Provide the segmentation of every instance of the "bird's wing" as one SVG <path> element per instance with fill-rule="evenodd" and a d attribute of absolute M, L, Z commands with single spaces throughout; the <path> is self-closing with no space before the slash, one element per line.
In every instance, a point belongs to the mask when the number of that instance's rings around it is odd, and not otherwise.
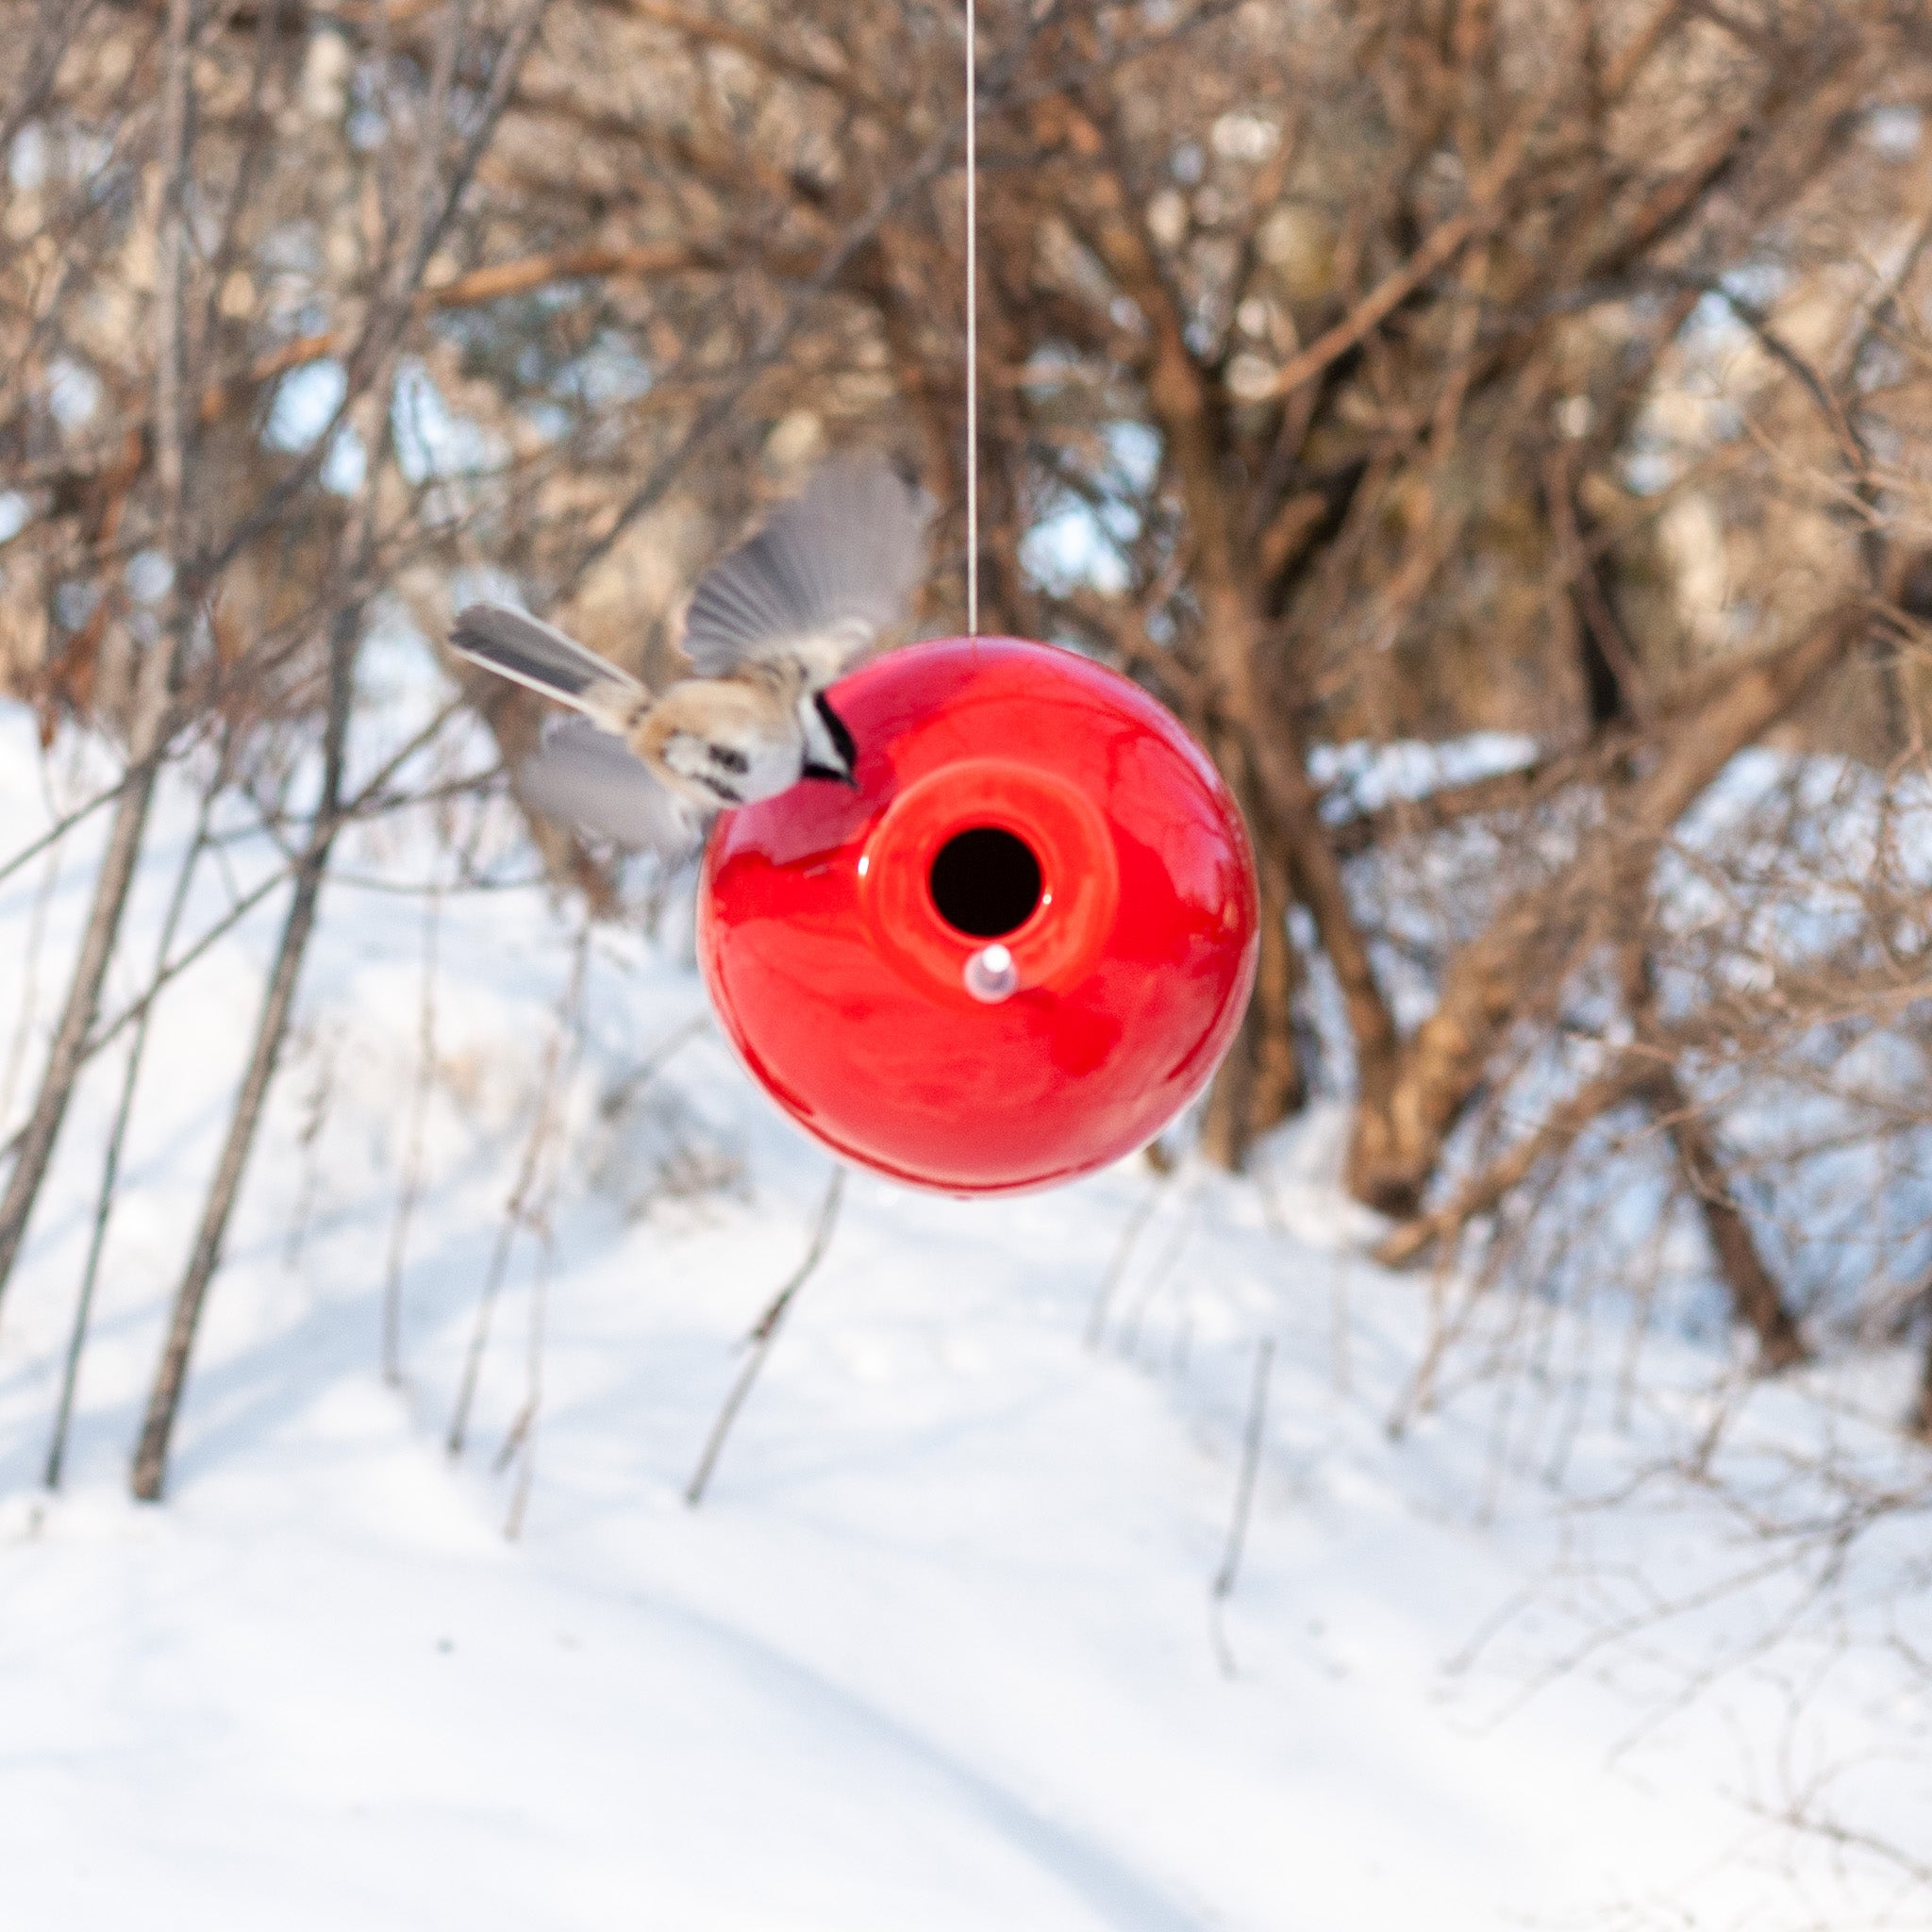
<path fill-rule="evenodd" d="M 696 809 L 670 791 L 621 740 L 584 719 L 560 720 L 545 731 L 541 748 L 518 769 L 518 787 L 525 801 L 537 811 L 628 847 L 650 849 L 668 858 L 683 858 L 700 841 L 704 824 Z"/>
<path fill-rule="evenodd" d="M 793 657 L 804 661 L 812 688 L 821 689 L 874 646 L 882 634 L 902 619 L 925 567 L 928 501 L 880 456 L 837 458 L 818 469 L 801 495 L 781 506 L 761 530 L 709 567 L 696 586 L 685 620 L 683 645 L 699 676 L 725 676 L 745 664 Z"/>
<path fill-rule="evenodd" d="M 466 608 L 456 620 L 449 642 L 458 654 L 505 676 L 596 716 L 619 714 L 644 692 L 643 687 L 613 664 L 550 625 L 508 606 L 485 602 Z"/>

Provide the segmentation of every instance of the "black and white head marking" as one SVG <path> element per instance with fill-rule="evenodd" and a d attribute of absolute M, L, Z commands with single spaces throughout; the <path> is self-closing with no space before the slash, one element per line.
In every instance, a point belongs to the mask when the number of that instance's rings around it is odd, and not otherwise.
<path fill-rule="evenodd" d="M 813 691 L 800 710 L 805 730 L 806 755 L 801 775 L 830 780 L 857 789 L 855 771 L 858 748 L 850 729 L 821 691 Z"/>

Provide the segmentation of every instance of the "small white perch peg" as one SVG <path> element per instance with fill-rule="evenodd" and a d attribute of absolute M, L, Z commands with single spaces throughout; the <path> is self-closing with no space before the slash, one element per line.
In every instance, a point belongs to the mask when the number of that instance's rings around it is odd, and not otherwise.
<path fill-rule="evenodd" d="M 1003 944 L 996 942 L 987 945 L 968 958 L 963 974 L 966 990 L 974 999 L 987 1004 L 998 1004 L 1010 996 L 1019 989 L 1017 967 L 1010 950 Z"/>

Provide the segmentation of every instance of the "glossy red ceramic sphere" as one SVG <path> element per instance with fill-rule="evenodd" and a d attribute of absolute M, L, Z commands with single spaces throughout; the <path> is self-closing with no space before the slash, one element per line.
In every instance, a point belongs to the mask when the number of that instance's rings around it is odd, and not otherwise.
<path fill-rule="evenodd" d="M 1254 974 L 1257 912 L 1251 859 L 1238 809 L 1207 758 L 1167 711 L 1127 680 L 1071 652 L 1012 640 L 941 641 L 885 654 L 828 693 L 858 744 L 857 790 L 816 778 L 720 820 L 708 854 L 700 900 L 699 958 L 725 1032 L 754 1076 L 798 1124 L 840 1156 L 902 1181 L 960 1194 L 1009 1191 L 1063 1181 L 1123 1157 L 1156 1135 L 1204 1086 L 1238 1026 Z"/>

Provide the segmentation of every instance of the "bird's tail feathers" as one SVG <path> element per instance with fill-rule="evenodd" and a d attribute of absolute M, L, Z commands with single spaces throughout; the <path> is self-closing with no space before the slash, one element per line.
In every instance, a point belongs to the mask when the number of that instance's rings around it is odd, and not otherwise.
<path fill-rule="evenodd" d="M 506 677 L 581 710 L 606 728 L 621 731 L 649 696 L 643 686 L 608 661 L 550 625 L 508 606 L 487 603 L 470 606 L 458 615 L 450 639 L 451 647 L 461 656 Z"/>

